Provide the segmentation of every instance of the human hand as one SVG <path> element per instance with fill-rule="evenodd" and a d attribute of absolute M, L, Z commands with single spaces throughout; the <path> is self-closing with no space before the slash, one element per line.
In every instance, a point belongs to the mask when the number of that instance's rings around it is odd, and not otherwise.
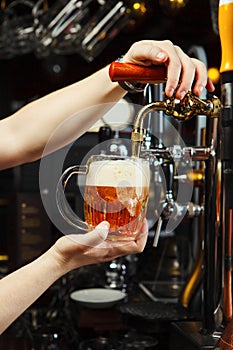
<path fill-rule="evenodd" d="M 115 243 L 106 241 L 109 228 L 109 223 L 105 221 L 99 224 L 93 231 L 83 234 L 72 234 L 61 237 L 53 246 L 50 250 L 59 264 L 64 274 L 76 268 L 83 266 L 112 260 L 120 256 L 131 254 L 141 253 L 145 246 L 147 238 L 148 228 L 147 222 L 145 218 L 141 230 L 136 237 L 134 241 L 122 242 Z"/>
<path fill-rule="evenodd" d="M 167 68 L 167 79 L 165 88 L 165 92 L 168 97 L 171 97 L 174 93 L 178 99 L 182 99 L 188 91 L 192 90 L 198 97 L 202 92 L 205 86 L 209 92 L 213 92 L 215 88 L 211 80 L 208 78 L 207 69 L 204 63 L 197 59 L 189 57 L 188 55 L 183 52 L 181 48 L 175 45 L 169 40 L 160 41 L 150 40 L 142 40 L 133 44 L 123 58 L 122 62 L 134 63 L 135 64 L 147 66 L 159 64 L 165 64 Z"/>

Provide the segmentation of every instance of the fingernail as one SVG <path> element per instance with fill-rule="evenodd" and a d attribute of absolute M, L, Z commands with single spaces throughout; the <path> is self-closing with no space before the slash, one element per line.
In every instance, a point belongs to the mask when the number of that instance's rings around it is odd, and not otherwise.
<path fill-rule="evenodd" d="M 172 96 L 174 93 L 175 89 L 171 88 L 167 89 L 167 92 L 166 93 L 168 97 L 172 97 Z"/>
<path fill-rule="evenodd" d="M 156 58 L 161 60 L 161 59 L 165 58 L 165 53 L 163 52 L 159 52 L 156 54 Z"/>
<path fill-rule="evenodd" d="M 102 230 L 109 230 L 109 226 L 110 226 L 108 222 L 106 221 L 104 221 L 102 222 L 95 227 Z"/>
<path fill-rule="evenodd" d="M 103 221 L 105 222 L 102 222 L 98 225 L 97 225 L 96 229 L 98 229 L 100 237 L 104 240 L 107 238 L 108 233 L 110 225 L 109 224 L 107 221 Z"/>
<path fill-rule="evenodd" d="M 186 94 L 186 92 L 185 91 L 181 91 L 179 94 L 179 99 L 182 100 Z"/>
<path fill-rule="evenodd" d="M 200 85 L 199 84 L 198 89 L 201 95 L 202 91 L 203 93 L 204 87 L 205 86 Z"/>

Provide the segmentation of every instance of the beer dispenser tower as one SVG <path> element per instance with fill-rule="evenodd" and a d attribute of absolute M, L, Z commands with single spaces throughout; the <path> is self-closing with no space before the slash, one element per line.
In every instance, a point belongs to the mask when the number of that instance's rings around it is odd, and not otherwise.
<path fill-rule="evenodd" d="M 179 103 L 173 99 L 169 99 L 165 97 L 164 101 L 154 102 L 142 107 L 135 119 L 134 127 L 131 138 L 133 142 L 134 154 L 138 155 L 143 149 L 143 141 L 145 134 L 143 123 L 145 116 L 153 110 L 161 110 L 179 120 L 188 120 L 194 115 L 206 115 L 206 134 L 205 147 L 184 147 L 178 151 L 182 158 L 188 153 L 194 162 L 205 161 L 204 180 L 204 189 L 205 193 L 204 206 L 203 261 L 203 274 L 202 301 L 203 305 L 201 322 L 189 321 L 176 322 L 172 323 L 171 342 L 171 350 L 219 349 L 224 350 L 233 349 L 232 289 L 232 251 L 233 229 L 233 0 L 220 0 L 218 4 L 218 23 L 222 54 L 220 71 L 221 77 L 221 102 L 215 97 L 209 100 L 201 100 L 190 93 Z M 155 84 L 166 81 L 166 70 L 164 66 L 152 67 L 142 67 L 124 63 L 114 62 L 110 66 L 109 74 L 112 81 L 141 81 Z M 157 149 L 149 150 L 149 154 L 165 159 L 174 156 L 175 149 Z M 164 203 L 167 210 L 172 203 Z M 196 205 L 196 212 L 200 214 L 201 210 Z M 182 209 L 189 211 L 188 207 Z"/>
<path fill-rule="evenodd" d="M 233 208 L 233 120 L 233 0 L 219 0 L 218 25 L 222 51 L 220 71 L 221 77 L 221 97 L 222 101 L 221 124 L 220 137 L 221 143 L 220 152 L 222 170 L 221 203 L 221 220 L 224 260 L 223 258 L 224 269 L 222 306 L 223 312 L 223 331 L 215 349 L 228 350 L 233 349 L 233 330 L 232 307 L 232 242 Z"/>

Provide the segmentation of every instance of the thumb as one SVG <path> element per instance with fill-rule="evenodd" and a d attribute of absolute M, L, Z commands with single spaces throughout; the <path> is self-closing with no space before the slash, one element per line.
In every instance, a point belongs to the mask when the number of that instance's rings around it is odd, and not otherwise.
<path fill-rule="evenodd" d="M 88 236 L 93 237 L 94 235 L 97 239 L 98 236 L 102 243 L 102 241 L 103 241 L 107 238 L 110 226 L 110 225 L 107 221 L 103 221 L 99 224 L 98 224 L 94 230 L 86 234 L 86 238 Z"/>
<path fill-rule="evenodd" d="M 73 239 L 78 243 L 83 245 L 90 246 L 94 247 L 102 243 L 107 238 L 109 230 L 110 224 L 106 221 L 104 221 L 97 225 L 95 229 L 87 233 L 75 235 L 72 235 L 72 239 Z"/>

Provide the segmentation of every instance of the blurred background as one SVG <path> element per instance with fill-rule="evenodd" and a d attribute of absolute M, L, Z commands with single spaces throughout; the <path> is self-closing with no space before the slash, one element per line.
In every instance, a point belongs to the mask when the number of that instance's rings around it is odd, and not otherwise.
<path fill-rule="evenodd" d="M 68 24 L 64 26 L 64 30 L 55 38 L 53 42 L 47 45 L 45 50 L 38 48 L 38 41 L 47 34 L 41 30 L 36 39 L 36 45 L 33 39 L 33 25 L 38 27 L 31 15 L 33 5 L 38 3 L 26 1 L 19 1 L 11 7 L 11 1 L 2 1 L 2 24 L 0 40 L 0 66 L 1 80 L 0 115 L 3 117 L 15 110 L 22 104 L 48 92 L 76 81 L 86 76 L 122 55 L 130 46 L 133 42 L 143 39 L 153 39 L 158 40 L 169 39 L 187 52 L 192 45 L 202 46 L 206 53 L 209 67 L 220 67 L 220 54 L 219 37 L 214 29 L 209 1 L 195 0 L 158 0 L 135 1 L 129 0 L 126 3 L 130 12 L 120 24 L 113 25 L 108 33 L 109 37 L 100 39 L 102 47 L 98 48 L 98 54 L 89 62 L 84 58 L 80 48 L 79 40 L 75 42 L 67 37 Z M 61 8 L 68 2 L 62 1 L 40 1 L 38 13 L 39 20 L 45 27 L 51 19 L 45 17 L 49 13 L 51 18 L 55 15 L 51 9 L 61 3 Z M 103 10 L 107 3 L 101 6 L 97 0 L 90 2 L 89 6 L 92 11 L 97 7 L 96 13 Z M 79 36 L 75 31 L 71 35 L 75 38 Z M 57 14 L 60 9 L 55 8 Z M 56 26 L 62 26 L 59 22 Z"/>

